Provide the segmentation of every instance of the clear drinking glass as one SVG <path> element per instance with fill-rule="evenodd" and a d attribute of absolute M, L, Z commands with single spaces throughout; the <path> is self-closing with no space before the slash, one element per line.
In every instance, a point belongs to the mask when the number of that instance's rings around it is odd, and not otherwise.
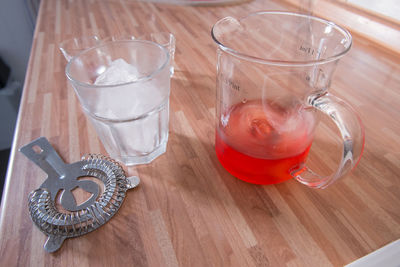
<path fill-rule="evenodd" d="M 110 156 L 120 161 L 126 165 L 132 165 L 148 163 L 166 151 L 166 147 L 168 139 L 169 103 L 170 86 L 169 55 L 168 51 L 160 45 L 150 41 L 136 40 L 129 40 L 125 41 L 109 41 L 95 47 L 85 50 L 70 60 L 66 68 L 66 74 L 76 93 L 84 111 L 94 126 L 99 137 Z M 113 68 L 114 62 L 122 60 L 129 65 L 129 71 L 134 70 L 134 80 L 127 82 L 118 82 L 121 77 L 121 71 L 115 73 L 117 83 L 112 85 L 94 84 L 107 69 Z"/>
<path fill-rule="evenodd" d="M 258 12 L 239 19 L 227 17 L 217 22 L 212 28 L 212 36 L 218 47 L 217 73 L 216 130 L 216 151 L 219 161 L 231 174 L 247 182 L 259 184 L 270 184 L 282 182 L 293 178 L 311 187 L 324 188 L 346 174 L 357 165 L 362 153 L 364 144 L 364 130 L 358 115 L 342 100 L 328 93 L 332 75 L 340 58 L 348 52 L 352 43 L 351 35 L 346 30 L 331 22 L 311 16 L 286 12 Z M 340 131 L 343 149 L 339 166 L 333 174 L 326 176 L 316 174 L 305 164 L 314 136 L 314 130 L 318 123 L 317 112 L 322 112 L 331 118 Z"/>

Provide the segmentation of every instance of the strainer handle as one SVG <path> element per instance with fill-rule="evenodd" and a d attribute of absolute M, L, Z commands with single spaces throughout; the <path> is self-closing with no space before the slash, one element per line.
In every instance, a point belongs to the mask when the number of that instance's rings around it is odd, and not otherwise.
<path fill-rule="evenodd" d="M 313 107 L 331 118 L 338 128 L 340 132 L 343 145 L 341 161 L 336 171 L 332 175 L 326 176 L 322 176 L 312 171 L 309 167 L 305 166 L 299 170 L 293 171 L 292 176 L 300 182 L 310 187 L 317 188 L 325 188 L 354 169 L 360 160 L 364 147 L 365 138 L 363 125 L 359 117 L 352 107 L 339 98 L 329 94 L 324 95 L 311 98 L 309 102 Z"/>
<path fill-rule="evenodd" d="M 44 245 L 44 247 L 45 251 L 51 253 L 57 251 L 61 246 L 66 238 L 65 236 L 56 236 L 50 235 L 46 241 Z"/>
<path fill-rule="evenodd" d="M 58 177 L 64 175 L 65 164 L 58 154 L 45 137 L 40 137 L 35 140 L 25 145 L 19 149 L 19 151 L 41 168 L 45 172 L 51 177 Z"/>

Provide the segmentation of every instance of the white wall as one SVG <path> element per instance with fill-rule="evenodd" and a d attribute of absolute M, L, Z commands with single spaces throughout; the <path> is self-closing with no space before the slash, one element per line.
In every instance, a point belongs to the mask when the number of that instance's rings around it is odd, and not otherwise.
<path fill-rule="evenodd" d="M 0 150 L 11 146 L 18 106 L 18 99 L 15 101 L 16 96 L 18 98 L 23 85 L 27 65 L 29 58 L 35 21 L 33 13 L 30 12 L 31 0 L 0 0 L 0 55 L 3 60 L 11 69 L 11 77 L 14 82 L 8 89 L 1 90 L 0 95 Z M 17 81 L 21 86 L 15 86 Z"/>

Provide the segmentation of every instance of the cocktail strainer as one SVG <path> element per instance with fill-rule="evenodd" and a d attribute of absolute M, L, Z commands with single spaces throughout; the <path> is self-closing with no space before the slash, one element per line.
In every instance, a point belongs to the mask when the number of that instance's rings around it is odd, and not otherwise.
<path fill-rule="evenodd" d="M 105 156 L 92 154 L 82 157 L 82 160 L 71 164 L 66 165 L 45 137 L 41 137 L 20 148 L 21 152 L 48 174 L 47 179 L 39 188 L 30 193 L 28 205 L 31 218 L 36 225 L 48 238 L 44 245 L 44 249 L 48 252 L 53 252 L 59 249 L 66 238 L 77 237 L 88 233 L 98 228 L 107 222 L 119 209 L 125 197 L 127 190 L 136 187 L 140 181 L 138 177 L 134 176 L 127 178 L 123 169 L 119 163 Z M 78 187 L 92 194 L 90 198 L 78 206 L 72 191 Z M 105 185 L 102 193 L 99 186 L 95 181 L 78 179 L 86 177 L 93 177 L 98 179 Z M 61 207 L 57 203 L 56 199 L 59 194 Z"/>

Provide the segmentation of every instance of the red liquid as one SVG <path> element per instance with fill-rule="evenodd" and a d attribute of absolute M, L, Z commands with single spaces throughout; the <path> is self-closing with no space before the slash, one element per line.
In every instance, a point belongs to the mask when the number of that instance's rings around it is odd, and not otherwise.
<path fill-rule="evenodd" d="M 293 122 L 293 126 L 286 132 L 280 132 L 275 129 L 266 117 L 266 104 L 261 104 L 261 101 L 250 101 L 245 104 L 240 103 L 233 107 L 228 117 L 228 122 L 224 127 L 220 124 L 216 134 L 216 140 L 215 144 L 217 157 L 225 169 L 236 177 L 247 182 L 258 184 L 271 184 L 283 182 L 292 178 L 291 172 L 300 168 L 306 159 L 311 146 L 312 136 L 312 130 L 314 126 L 314 121 L 312 116 L 306 115 L 295 115 Z M 279 111 L 275 110 L 269 106 L 267 110 L 271 116 L 275 116 L 274 121 L 279 122 L 279 116 L 285 117 L 287 122 L 287 114 L 279 115 Z"/>

